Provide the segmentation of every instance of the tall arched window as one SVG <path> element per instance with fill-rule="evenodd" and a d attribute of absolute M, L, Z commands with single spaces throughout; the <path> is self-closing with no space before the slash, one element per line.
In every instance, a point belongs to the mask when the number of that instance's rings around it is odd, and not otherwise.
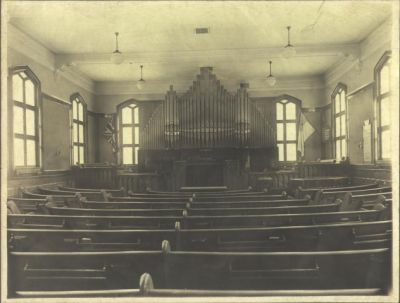
<path fill-rule="evenodd" d="M 40 114 L 39 110 L 40 84 L 39 80 L 29 68 L 24 67 L 22 68 L 17 68 L 12 70 L 12 78 L 11 85 L 12 99 L 13 105 L 12 109 L 13 113 L 12 117 L 13 121 L 13 164 L 15 168 L 22 167 L 40 167 L 39 140 L 39 120 Z"/>
<path fill-rule="evenodd" d="M 285 98 L 276 102 L 276 113 L 277 141 L 279 156 L 279 161 L 289 162 L 297 160 L 297 133 L 298 127 L 297 122 L 297 104 L 292 100 Z"/>
<path fill-rule="evenodd" d="M 335 89 L 332 94 L 333 114 L 334 145 L 335 151 L 335 156 L 337 160 L 341 160 L 343 157 L 347 157 L 347 111 L 346 90 L 346 86 L 340 83 Z"/>
<path fill-rule="evenodd" d="M 129 101 L 124 103 L 119 106 L 118 114 L 119 118 L 119 135 L 121 155 L 121 161 L 123 165 L 139 164 L 138 163 L 139 137 L 140 136 L 139 125 L 139 107 L 133 101 Z"/>
<path fill-rule="evenodd" d="M 378 160 L 386 160 L 391 158 L 391 133 L 390 128 L 391 120 L 390 122 L 391 110 L 390 106 L 391 94 L 390 75 L 391 59 L 390 52 L 386 52 L 379 61 L 375 68 L 375 78 L 376 92 L 377 134 L 377 141 L 378 145 L 377 152 Z"/>
<path fill-rule="evenodd" d="M 87 118 L 86 105 L 82 97 L 78 94 L 71 95 L 72 111 L 72 163 L 73 165 L 85 163 L 86 146 L 86 134 Z"/>

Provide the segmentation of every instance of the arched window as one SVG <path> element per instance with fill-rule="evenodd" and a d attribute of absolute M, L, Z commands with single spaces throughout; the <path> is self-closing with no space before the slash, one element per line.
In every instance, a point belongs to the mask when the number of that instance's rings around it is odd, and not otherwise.
<path fill-rule="evenodd" d="M 119 137 L 121 156 L 121 161 L 123 165 L 127 165 L 138 164 L 139 137 L 140 136 L 139 119 L 139 107 L 133 101 L 125 102 L 118 107 L 119 127 Z"/>
<path fill-rule="evenodd" d="M 340 83 L 335 89 L 332 94 L 333 114 L 334 148 L 335 156 L 337 160 L 342 160 L 343 157 L 347 157 L 347 115 L 346 86 Z"/>
<path fill-rule="evenodd" d="M 39 110 L 40 84 L 39 80 L 29 68 L 24 67 L 22 68 L 16 68 L 12 70 L 12 78 L 11 85 L 12 99 L 13 105 L 12 109 L 13 129 L 13 164 L 15 168 L 30 167 L 40 167 L 39 140 L 39 120 L 40 114 Z"/>
<path fill-rule="evenodd" d="M 72 110 L 72 165 L 80 164 L 84 164 L 86 157 L 86 141 L 87 111 L 86 104 L 83 99 L 79 94 L 75 94 L 71 96 Z"/>
<path fill-rule="evenodd" d="M 297 145 L 298 117 L 297 113 L 298 109 L 297 102 L 295 102 L 289 98 L 284 98 L 276 102 L 276 119 L 277 137 L 277 141 L 279 156 L 279 161 L 289 162 L 297 160 Z"/>
<path fill-rule="evenodd" d="M 377 150 L 377 156 L 378 160 L 386 160 L 391 158 L 391 135 L 390 128 L 391 120 L 390 122 L 391 110 L 390 104 L 391 96 L 390 74 L 391 62 L 391 57 L 390 52 L 386 52 L 379 61 L 375 68 L 375 72 L 374 79 L 375 77 L 376 100 L 377 142 L 378 143 Z"/>

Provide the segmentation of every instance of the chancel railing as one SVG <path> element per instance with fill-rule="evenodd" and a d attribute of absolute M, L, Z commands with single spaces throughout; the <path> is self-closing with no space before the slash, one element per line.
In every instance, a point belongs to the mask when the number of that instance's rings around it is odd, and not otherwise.
<path fill-rule="evenodd" d="M 201 68 L 201 72 L 185 94 L 178 96 L 171 86 L 166 95 L 165 101 L 157 108 L 148 122 L 142 134 L 142 149 L 148 150 L 155 149 L 182 149 L 205 148 L 263 148 L 276 146 L 276 140 L 274 128 L 267 119 L 255 106 L 250 100 L 247 92 L 248 84 L 241 84 L 236 94 L 229 93 L 220 83 L 212 72 L 212 67 Z"/>

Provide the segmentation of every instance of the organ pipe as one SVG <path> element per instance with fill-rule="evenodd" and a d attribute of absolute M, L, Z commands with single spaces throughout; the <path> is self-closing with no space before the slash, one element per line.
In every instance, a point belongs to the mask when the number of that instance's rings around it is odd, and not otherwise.
<path fill-rule="evenodd" d="M 242 83 L 235 94 L 229 93 L 221 84 L 212 73 L 212 68 L 206 67 L 200 69 L 200 73 L 187 92 L 180 96 L 176 92 L 172 86 L 168 89 L 164 101 L 155 110 L 145 126 L 140 143 L 142 149 L 160 149 L 238 147 L 246 148 L 265 147 L 271 147 L 276 145 L 276 138 L 275 131 L 268 119 L 250 99 L 247 90 L 250 86 L 246 83 Z"/>

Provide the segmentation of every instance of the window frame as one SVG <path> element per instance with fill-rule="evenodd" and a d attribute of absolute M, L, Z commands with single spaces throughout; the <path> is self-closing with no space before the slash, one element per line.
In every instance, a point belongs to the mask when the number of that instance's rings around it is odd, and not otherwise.
<path fill-rule="evenodd" d="M 70 122 L 71 140 L 71 166 L 82 165 L 87 163 L 88 155 L 88 149 L 87 145 L 88 140 L 87 135 L 88 120 L 87 115 L 87 105 L 82 96 L 78 93 L 75 93 L 70 96 L 70 104 L 71 102 L 70 109 L 71 107 L 70 114 L 70 118 L 71 124 Z M 74 118 L 73 107 L 73 103 L 75 100 L 79 100 L 83 107 L 83 121 L 78 120 Z M 74 142 L 74 132 L 73 134 L 74 129 L 73 127 L 75 123 L 79 126 L 79 125 L 83 125 L 83 143 L 79 143 L 79 128 L 78 131 L 78 143 Z M 79 163 L 73 162 L 75 161 L 74 156 L 74 146 L 78 146 L 78 155 Z M 79 147 L 83 146 L 84 161 L 80 163 L 80 158 Z"/>
<path fill-rule="evenodd" d="M 119 162 L 121 166 L 130 167 L 139 165 L 139 157 L 140 159 L 139 153 L 141 141 L 141 127 L 140 102 L 134 99 L 130 99 L 122 103 L 117 106 L 117 110 L 118 140 Z M 130 147 L 133 149 L 132 154 L 133 158 L 132 159 L 132 164 L 123 164 L 123 147 Z M 132 123 L 122 123 L 122 110 L 127 107 L 132 107 Z M 123 127 L 130 127 L 132 130 L 132 144 L 123 144 Z M 139 131 L 139 142 L 137 145 L 135 142 L 135 128 L 137 127 Z M 134 108 L 138 109 L 139 122 L 137 124 L 134 118 Z M 138 151 L 137 158 L 135 151 L 136 147 Z"/>
<path fill-rule="evenodd" d="M 381 126 L 381 100 L 384 98 L 389 97 L 389 100 L 391 100 L 392 93 L 392 89 L 389 87 L 389 91 L 383 94 L 380 93 L 380 73 L 382 69 L 388 62 L 392 57 L 391 51 L 385 51 L 376 64 L 374 70 L 374 83 L 375 117 L 375 122 L 376 124 L 374 128 L 375 130 L 375 150 L 374 148 L 376 154 L 374 158 L 376 162 L 383 163 L 388 163 L 391 161 L 391 157 L 389 158 L 382 158 L 382 132 L 386 131 L 391 129 L 391 125 Z M 391 76 L 391 64 L 389 64 L 389 79 Z M 391 81 L 388 82 L 391 84 Z"/>
<path fill-rule="evenodd" d="M 348 158 L 349 151 L 348 150 L 348 135 L 349 131 L 348 114 L 348 107 L 347 86 L 342 83 L 338 83 L 331 95 L 332 113 L 332 124 L 331 122 L 332 127 L 333 155 L 336 160 L 338 160 L 336 152 L 337 148 L 337 142 L 344 140 L 346 147 L 346 152 L 344 155 L 342 149 L 342 144 L 340 147 L 341 156 L 339 161 L 342 161 L 343 157 Z M 341 95 L 343 90 L 345 94 L 345 109 L 340 111 L 341 112 L 336 113 L 336 104 L 335 100 L 337 95 Z M 345 125 L 346 132 L 342 135 L 342 126 L 340 122 L 340 131 L 341 135 L 336 137 L 336 119 L 344 115 Z"/>
<path fill-rule="evenodd" d="M 295 163 L 299 160 L 298 155 L 298 141 L 299 123 L 299 119 L 301 107 L 301 100 L 288 95 L 284 95 L 280 97 L 275 101 L 275 117 L 276 135 L 277 135 L 278 122 L 283 124 L 283 140 L 278 140 L 278 136 L 276 136 L 277 139 L 277 144 L 283 144 L 284 148 L 283 154 L 284 156 L 284 160 L 279 160 L 279 150 L 278 153 L 278 162 L 284 164 L 290 164 Z M 287 140 L 286 138 L 287 128 L 286 123 L 295 123 L 296 127 L 296 140 Z M 292 144 L 294 143 L 295 145 L 296 159 L 292 161 L 287 161 L 287 144 Z M 286 119 L 286 104 L 293 103 L 295 106 L 295 115 L 296 115 L 295 119 Z M 283 119 L 277 119 L 277 104 L 279 103 L 283 104 L 283 115 Z M 284 104 L 282 101 L 286 101 Z"/>
<path fill-rule="evenodd" d="M 10 105 L 8 110 L 9 124 L 9 155 L 10 159 L 9 163 L 10 171 L 17 175 L 22 174 L 38 173 L 42 167 L 42 136 L 41 132 L 42 122 L 42 102 L 41 83 L 39 79 L 29 66 L 16 66 L 9 69 L 9 74 L 8 88 L 10 93 L 8 95 Z M 23 102 L 15 101 L 13 94 L 13 76 L 23 72 L 26 76 L 34 85 L 34 91 L 35 105 L 30 105 Z M 16 166 L 14 156 L 14 140 L 16 137 L 24 140 L 24 166 Z M 23 109 L 23 124 L 24 134 L 14 134 L 14 107 L 16 106 Z M 26 132 L 26 110 L 34 110 L 35 126 L 34 124 L 35 135 L 28 135 Z M 26 145 L 27 140 L 34 140 L 35 144 L 35 165 L 27 165 L 27 149 Z M 23 98 L 25 102 L 25 89 L 23 89 Z"/>

